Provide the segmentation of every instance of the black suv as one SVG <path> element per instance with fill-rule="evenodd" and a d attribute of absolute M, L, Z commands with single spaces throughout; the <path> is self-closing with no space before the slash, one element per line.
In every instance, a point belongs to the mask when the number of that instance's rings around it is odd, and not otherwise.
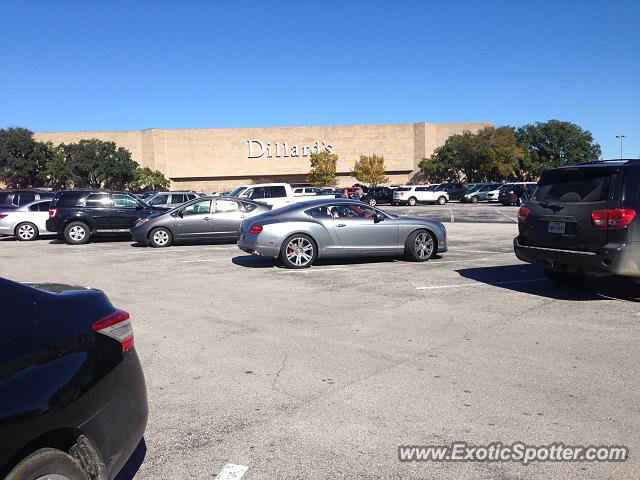
<path fill-rule="evenodd" d="M 370 187 L 365 194 L 361 201 L 365 202 L 372 206 L 382 203 L 391 203 L 393 198 L 393 194 L 394 190 L 388 187 Z"/>
<path fill-rule="evenodd" d="M 537 184 L 534 182 L 529 182 L 527 183 L 521 183 L 505 184 L 499 188 L 498 200 L 502 205 L 507 206 L 511 205 L 514 206 L 518 206 L 522 205 L 528 200 L 535 189 Z"/>
<path fill-rule="evenodd" d="M 166 211 L 166 209 L 153 208 L 129 193 L 98 190 L 66 190 L 58 193 L 52 200 L 46 225 L 48 231 L 57 232 L 59 236 L 63 236 L 68 244 L 82 244 L 87 243 L 92 235 L 129 233 L 138 219 Z"/>
<path fill-rule="evenodd" d="M 519 234 L 514 240 L 514 249 L 518 258 L 527 262 L 541 264 L 549 278 L 560 283 L 578 282 L 588 275 L 596 276 L 617 275 L 640 277 L 640 208 L 640 159 L 597 162 L 553 169 L 544 172 L 536 190 L 530 200 L 520 208 L 518 215 L 519 225 Z"/>
<path fill-rule="evenodd" d="M 461 200 L 462 197 L 465 190 L 465 188 L 462 183 L 443 183 L 438 186 L 437 190 L 439 190 L 447 192 L 449 196 L 449 200 Z"/>
<path fill-rule="evenodd" d="M 33 189 L 11 189 L 9 190 L 0 190 L 0 210 L 9 210 L 14 209 L 36 200 L 52 198 L 55 194 L 54 192 L 44 191 Z"/>

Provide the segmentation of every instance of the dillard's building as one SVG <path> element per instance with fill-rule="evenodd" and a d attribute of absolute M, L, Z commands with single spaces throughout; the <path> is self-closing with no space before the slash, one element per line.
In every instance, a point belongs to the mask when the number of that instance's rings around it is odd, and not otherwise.
<path fill-rule="evenodd" d="M 419 169 L 418 164 L 424 158 L 428 157 L 452 135 L 468 130 L 474 132 L 492 124 L 487 122 L 454 123 L 438 124 L 421 122 L 406 124 L 248 128 L 178 129 L 171 130 L 155 129 L 133 131 L 67 132 L 35 133 L 36 140 L 58 143 L 70 143 L 93 138 L 114 142 L 130 151 L 134 160 L 140 164 L 162 172 L 171 181 L 171 189 L 186 189 L 210 192 L 226 190 L 242 184 L 274 182 L 305 183 L 310 167 L 310 154 L 325 151 L 338 154 L 337 173 L 339 186 L 348 186 L 357 181 L 349 174 L 361 154 L 383 154 L 390 183 L 398 184 L 407 182 Z"/>

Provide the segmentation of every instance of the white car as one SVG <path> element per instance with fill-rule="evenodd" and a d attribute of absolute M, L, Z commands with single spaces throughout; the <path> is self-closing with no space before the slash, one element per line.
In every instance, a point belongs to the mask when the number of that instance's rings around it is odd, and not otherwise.
<path fill-rule="evenodd" d="M 321 188 L 315 187 L 296 187 L 293 191 L 293 195 L 297 197 L 298 196 L 310 196 L 325 195 L 325 192 Z"/>
<path fill-rule="evenodd" d="M 419 203 L 436 203 L 440 205 L 446 204 L 449 200 L 449 196 L 447 192 L 436 188 L 438 186 L 420 185 L 404 185 L 395 189 L 393 196 L 392 204 L 406 204 L 413 206 Z"/>
<path fill-rule="evenodd" d="M 51 203 L 51 199 L 44 199 L 31 202 L 12 210 L 0 211 L 0 235 L 16 236 L 20 241 L 28 241 L 35 240 L 40 236 L 47 236 L 56 235 L 56 232 L 49 232 L 46 228 L 46 222 L 49 217 L 49 208 Z"/>
<path fill-rule="evenodd" d="M 501 188 L 497 188 L 497 189 L 489 191 L 486 196 L 486 200 L 489 202 L 498 202 L 499 193 Z"/>
<path fill-rule="evenodd" d="M 312 199 L 335 199 L 335 195 L 327 195 L 322 192 L 311 197 L 296 195 L 290 184 L 286 183 L 270 183 L 268 184 L 258 184 L 241 186 L 236 188 L 229 196 L 241 198 L 245 198 L 266 203 L 270 205 L 275 209 L 284 206 L 297 202 Z"/>

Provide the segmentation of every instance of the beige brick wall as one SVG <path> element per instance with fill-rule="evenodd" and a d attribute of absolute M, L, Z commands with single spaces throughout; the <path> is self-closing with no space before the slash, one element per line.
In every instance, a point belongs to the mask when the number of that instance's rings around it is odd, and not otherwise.
<path fill-rule="evenodd" d="M 413 124 L 396 124 L 294 127 L 195 129 L 81 132 L 35 133 L 36 139 L 60 144 L 93 138 L 111 141 L 131 151 L 133 159 L 141 165 L 159 170 L 172 180 L 172 187 L 212 191 L 225 189 L 254 180 L 275 181 L 282 179 L 290 181 L 303 181 L 310 165 L 308 156 L 276 157 L 275 144 L 280 143 L 282 152 L 284 141 L 291 148 L 294 144 L 301 149 L 306 145 L 312 147 L 318 142 L 332 145 L 333 151 L 339 158 L 337 169 L 341 186 L 355 183 L 349 173 L 360 154 L 382 154 L 393 183 L 403 183 L 418 169 L 419 161 L 428 156 L 452 134 L 468 130 L 475 131 L 489 124 L 484 122 L 437 124 L 421 122 Z M 264 144 L 271 143 L 273 157 L 248 158 L 249 140 L 261 140 Z"/>

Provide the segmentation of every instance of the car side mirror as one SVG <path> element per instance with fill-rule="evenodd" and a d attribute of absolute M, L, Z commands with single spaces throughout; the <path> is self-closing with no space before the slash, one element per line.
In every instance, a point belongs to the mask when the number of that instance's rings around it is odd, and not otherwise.
<path fill-rule="evenodd" d="M 384 220 L 384 216 L 380 214 L 376 214 L 376 216 L 374 218 L 374 223 L 378 223 L 383 221 Z"/>

